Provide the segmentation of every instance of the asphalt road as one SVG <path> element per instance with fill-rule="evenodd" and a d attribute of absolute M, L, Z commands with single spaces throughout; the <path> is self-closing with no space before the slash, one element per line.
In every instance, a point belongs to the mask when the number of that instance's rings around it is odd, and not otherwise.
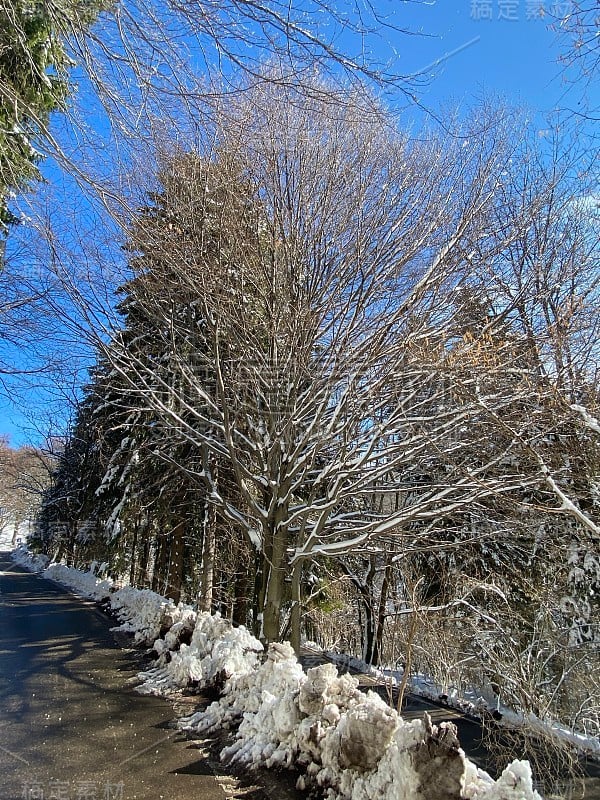
<path fill-rule="evenodd" d="M 119 647 L 109 628 L 115 624 L 92 604 L 77 599 L 54 584 L 15 567 L 6 553 L 0 553 L 0 800 L 193 800 L 221 800 L 232 796 L 231 779 L 214 775 L 214 762 L 202 757 L 200 750 L 170 726 L 174 716 L 172 704 L 160 698 L 136 695 L 130 682 L 137 670 L 135 654 Z"/>

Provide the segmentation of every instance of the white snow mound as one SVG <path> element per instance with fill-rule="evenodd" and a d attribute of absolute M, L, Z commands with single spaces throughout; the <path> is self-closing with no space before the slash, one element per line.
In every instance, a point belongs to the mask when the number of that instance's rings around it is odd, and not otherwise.
<path fill-rule="evenodd" d="M 222 688 L 232 676 L 242 676 L 256 668 L 258 657 L 264 650 L 263 645 L 243 626 L 235 628 L 218 614 L 213 615 L 203 612 L 198 613 L 188 610 L 174 623 L 163 639 L 156 640 L 153 647 L 159 654 L 158 664 L 154 669 L 139 674 L 144 683 L 137 690 L 143 693 L 169 694 L 173 691 L 194 684 L 200 687 L 218 685 Z M 181 636 L 193 631 L 189 645 L 181 641 Z"/>
<path fill-rule="evenodd" d="M 167 599 L 148 589 L 138 589 L 128 586 L 115 591 L 110 598 L 111 609 L 121 623 L 115 630 L 133 633 L 136 644 L 151 644 L 158 638 L 163 627 L 169 627 L 176 622 L 189 607 L 176 605 L 173 601 Z"/>
<path fill-rule="evenodd" d="M 83 572 L 58 563 L 49 565 L 44 571 L 43 577 L 53 580 L 67 587 L 80 596 L 96 600 L 104 600 L 109 596 L 113 586 L 113 581 L 110 579 L 101 579 L 96 576 L 93 571 Z"/>
<path fill-rule="evenodd" d="M 16 548 L 11 554 L 12 560 L 20 566 L 33 573 L 41 572 L 46 568 L 50 560 L 47 556 L 39 554 L 34 554 L 29 551 L 26 545 L 23 544 Z"/>

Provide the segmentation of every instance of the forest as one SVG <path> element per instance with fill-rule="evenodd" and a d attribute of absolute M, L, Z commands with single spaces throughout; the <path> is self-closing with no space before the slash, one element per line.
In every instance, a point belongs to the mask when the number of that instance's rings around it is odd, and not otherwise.
<path fill-rule="evenodd" d="M 447 695 L 479 691 L 487 702 L 592 738 L 600 733 L 599 643 L 600 565 L 599 225 L 593 153 L 559 131 L 541 142 L 525 113 L 492 99 L 476 103 L 467 116 L 432 119 L 416 137 L 382 92 L 385 85 L 407 98 L 411 84 L 338 51 L 299 21 L 285 21 L 278 3 L 168 3 L 170 11 L 87 6 L 78 23 L 50 20 L 58 36 L 54 54 L 57 85 L 48 96 L 26 99 L 18 159 L 8 164 L 12 145 L 0 137 L 5 230 L 3 337 L 32 352 L 36 370 L 47 371 L 47 354 L 36 347 L 42 329 L 62 349 L 72 336 L 87 353 L 87 378 L 76 392 L 68 431 L 52 441 L 52 452 L 2 450 L 3 466 L 20 456 L 35 503 L 18 513 L 33 523 L 29 546 L 70 567 L 105 561 L 109 577 L 246 625 L 262 642 L 290 641 L 296 651 L 306 642 L 432 678 Z M 86 194 L 75 214 L 18 225 L 9 201 L 34 178 L 39 159 L 27 154 L 28 135 L 44 137 L 49 155 Z M 70 58 L 74 56 L 112 128 L 80 129 L 77 152 L 50 140 L 50 115 L 66 104 Z M 192 35 L 223 53 L 230 67 L 210 76 L 185 56 Z M 120 162 L 102 163 L 103 139 L 120 152 Z M 260 52 L 245 62 L 239 51 L 257 34 Z M 581 37 L 586 21 L 585 8 L 572 19 L 572 34 Z M 19 479 L 3 488 L 2 508 L 9 508 Z M 358 34 L 359 24 L 332 13 L 337 23 Z M 65 377 L 65 364 L 53 361 L 50 372 Z M 169 30 L 183 30 L 177 52 Z"/>

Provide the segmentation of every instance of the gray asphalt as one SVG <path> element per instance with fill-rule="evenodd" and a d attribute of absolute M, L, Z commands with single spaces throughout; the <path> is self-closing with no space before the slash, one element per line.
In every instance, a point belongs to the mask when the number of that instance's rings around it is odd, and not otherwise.
<path fill-rule="evenodd" d="M 110 627 L 115 624 L 92 603 L 78 600 L 53 583 L 30 574 L 13 565 L 6 553 L 0 553 L 0 800 L 175 800 L 222 800 L 231 794 L 230 779 L 215 777 L 214 764 L 172 726 L 174 714 L 172 704 L 162 699 L 135 694 L 131 682 L 138 668 L 135 653 L 120 648 Z"/>

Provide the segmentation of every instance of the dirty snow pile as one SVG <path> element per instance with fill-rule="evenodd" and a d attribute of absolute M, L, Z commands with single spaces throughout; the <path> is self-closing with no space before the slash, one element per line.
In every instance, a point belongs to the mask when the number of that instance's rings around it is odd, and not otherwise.
<path fill-rule="evenodd" d="M 47 567 L 43 573 L 44 577 L 59 583 L 67 587 L 80 596 L 96 600 L 105 600 L 109 595 L 113 586 L 113 581 L 109 578 L 101 578 L 95 574 L 95 565 L 92 566 L 89 571 L 84 572 L 71 568 L 59 563 L 54 563 Z"/>
<path fill-rule="evenodd" d="M 47 556 L 39 554 L 34 554 L 29 551 L 26 545 L 22 544 L 12 551 L 11 556 L 12 559 L 15 563 L 31 572 L 40 572 L 44 570 L 48 564 L 49 560 Z"/>
<path fill-rule="evenodd" d="M 300 770 L 298 788 L 320 787 L 329 800 L 442 800 L 540 800 L 533 788 L 529 763 L 515 760 L 496 782 L 465 757 L 451 724 L 432 725 L 428 718 L 406 722 L 376 694 L 360 692 L 357 679 L 349 674 L 340 676 L 332 663 L 316 667 L 304 672 L 289 644 L 271 644 L 264 659 L 259 658 L 264 647 L 243 627 L 235 628 L 217 615 L 200 614 L 179 621 L 154 647 L 160 658 L 156 668 L 140 675 L 144 682 L 140 691 L 166 694 L 175 687 L 195 684 L 222 689 L 222 697 L 207 708 L 179 721 L 181 729 L 203 734 L 237 726 L 233 743 L 222 751 L 222 759 L 251 767 L 294 767 Z"/>
<path fill-rule="evenodd" d="M 198 613 L 188 609 L 180 609 L 178 619 L 163 639 L 157 639 L 153 648 L 159 655 L 157 667 L 139 675 L 145 682 L 137 689 L 143 693 L 166 694 L 192 684 L 201 688 L 208 686 L 223 686 L 227 680 L 254 672 L 259 662 L 259 656 L 264 650 L 263 645 L 243 627 L 235 628 L 218 614 L 212 615 L 205 612 Z"/>

